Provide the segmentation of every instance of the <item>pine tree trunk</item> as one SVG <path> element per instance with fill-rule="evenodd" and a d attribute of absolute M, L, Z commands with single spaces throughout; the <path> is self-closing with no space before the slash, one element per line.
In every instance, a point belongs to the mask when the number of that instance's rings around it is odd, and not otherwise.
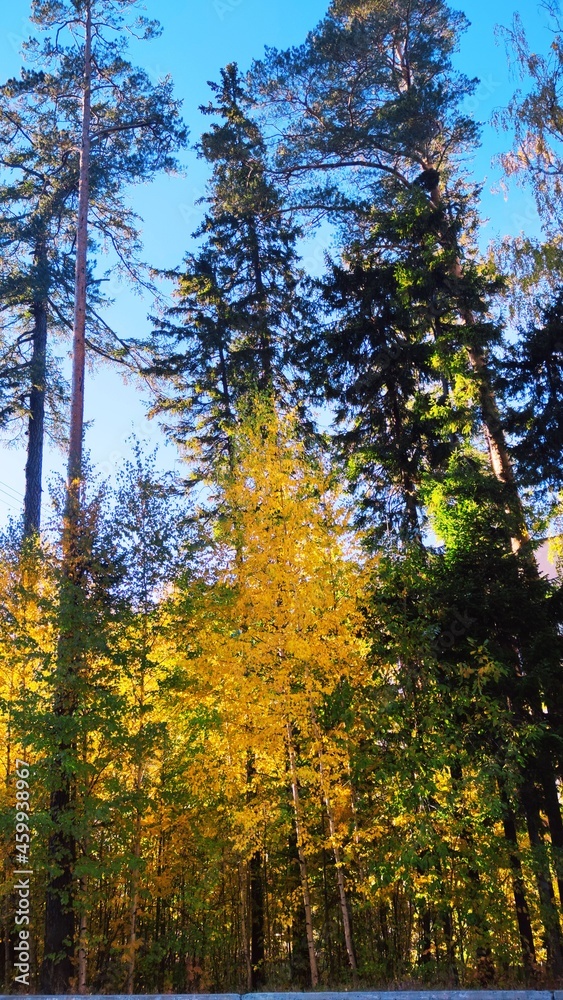
<path fill-rule="evenodd" d="M 85 0 L 82 130 L 80 156 L 74 312 L 72 387 L 67 499 L 63 537 L 63 559 L 61 593 L 61 631 L 57 652 L 57 675 L 54 712 L 61 719 L 74 717 L 77 706 L 76 680 L 81 666 L 80 639 L 81 635 L 80 616 L 82 577 L 80 547 L 80 484 L 82 472 L 82 447 L 84 404 L 85 339 L 89 185 L 92 64 L 92 23 L 91 0 Z M 40 979 L 42 992 L 54 994 L 68 992 L 74 971 L 74 869 L 76 845 L 72 825 L 74 798 L 74 777 L 67 758 L 77 749 L 64 736 L 53 764 L 54 785 L 50 800 L 50 813 L 53 829 L 49 841 L 49 857 L 52 868 L 47 885 L 45 919 L 44 956 Z"/>
<path fill-rule="evenodd" d="M 24 524 L 24 539 L 39 533 L 41 516 L 42 474 L 44 434 L 47 354 L 48 315 L 48 304 L 42 286 L 41 293 L 33 305 L 34 325 L 31 365 L 31 384 L 29 400 L 29 409 L 27 455 L 25 471 Z M 36 269 L 38 273 L 40 286 L 44 285 L 44 277 L 47 269 L 45 245 L 43 240 L 39 240 L 36 249 Z"/>
<path fill-rule="evenodd" d="M 505 484 L 507 501 L 514 521 L 514 534 L 512 538 L 512 550 L 517 553 L 524 545 L 523 560 L 527 570 L 537 577 L 538 573 L 534 556 L 528 546 L 530 539 L 526 524 L 523 507 L 515 479 L 512 462 L 507 446 L 490 374 L 483 349 L 479 346 L 467 345 L 468 358 L 477 379 L 481 414 L 492 471 L 497 480 Z M 442 201 L 439 181 L 430 193 L 431 202 L 437 209 Z M 462 309 L 461 316 L 465 324 L 474 324 L 474 317 L 470 309 Z M 464 275 L 459 257 L 453 268 L 454 277 L 460 278 Z M 429 163 L 426 169 L 433 169 Z M 437 179 L 440 172 L 435 171 Z"/>
<path fill-rule="evenodd" d="M 80 159 L 75 281 L 73 339 L 71 413 L 68 470 L 69 490 L 82 474 L 82 457 L 84 410 L 85 344 L 87 287 L 88 234 L 91 107 L 92 63 L 92 37 L 91 0 L 86 1 L 82 129 Z"/>
<path fill-rule="evenodd" d="M 292 729 L 291 723 L 287 723 L 287 739 L 290 768 L 293 803 L 299 865 L 304 906 L 306 930 L 311 980 L 311 985 L 314 990 L 318 984 L 318 971 L 314 941 L 312 914 L 310 899 L 307 862 L 303 845 L 303 827 L 296 765 L 295 752 L 293 744 Z"/>

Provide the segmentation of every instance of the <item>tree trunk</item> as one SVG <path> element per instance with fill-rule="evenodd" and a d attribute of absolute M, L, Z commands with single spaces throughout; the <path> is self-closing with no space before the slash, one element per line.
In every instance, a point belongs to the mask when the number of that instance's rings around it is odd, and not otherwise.
<path fill-rule="evenodd" d="M 81 605 L 82 573 L 79 532 L 80 528 L 80 484 L 82 472 L 82 447 L 84 404 L 85 339 L 89 188 L 92 61 L 92 23 L 91 0 L 85 0 L 82 133 L 81 137 L 76 255 L 71 413 L 68 465 L 68 485 L 63 538 L 63 559 L 61 593 L 61 630 L 57 652 L 57 676 L 54 711 L 60 719 L 74 717 L 77 706 L 77 678 L 82 663 L 80 609 Z M 53 829 L 49 841 L 49 856 L 52 867 L 47 884 L 45 919 L 44 958 L 41 973 L 41 990 L 53 994 L 68 992 L 74 971 L 74 868 L 76 844 L 72 826 L 74 798 L 74 777 L 68 759 L 76 749 L 70 737 L 64 736 L 53 764 L 54 782 L 50 800 L 50 813 Z"/>
<path fill-rule="evenodd" d="M 38 299 L 33 303 L 34 326 L 31 365 L 31 384 L 29 400 L 29 409 L 27 455 L 25 471 L 24 525 L 24 539 L 39 533 L 41 516 L 42 477 L 46 381 L 48 317 L 48 305 L 45 293 L 45 277 L 47 269 L 45 243 L 41 239 L 36 247 L 36 267 L 40 292 Z"/>
<path fill-rule="evenodd" d="M 459 985 L 459 975 L 455 957 L 455 950 L 453 920 L 451 907 L 447 905 L 442 914 L 442 924 L 446 947 L 448 976 L 450 981 L 450 984 L 457 988 Z"/>
<path fill-rule="evenodd" d="M 419 964 L 423 966 L 427 965 L 432 959 L 432 915 L 427 900 L 423 899 L 421 902 L 421 913 L 420 920 L 421 924 L 420 951 Z"/>
<path fill-rule="evenodd" d="M 238 868 L 239 891 L 240 926 L 243 952 L 245 965 L 247 990 L 252 993 L 252 974 L 251 951 L 251 942 L 247 926 L 247 902 L 249 895 L 248 889 L 247 868 L 246 863 L 240 862 Z"/>
<path fill-rule="evenodd" d="M 262 857 L 260 851 L 255 851 L 250 859 L 249 868 L 250 931 L 251 969 L 251 991 L 257 991 L 264 985 L 265 979 L 264 903 L 264 883 L 262 869 Z"/>
<path fill-rule="evenodd" d="M 86 3 L 82 127 L 80 159 L 75 281 L 73 338 L 72 385 L 68 470 L 69 490 L 76 480 L 80 480 L 82 472 L 82 457 L 84 405 L 85 347 L 87 281 L 90 150 L 92 60 L 92 37 L 91 0 Z"/>
<path fill-rule="evenodd" d="M 78 956 L 78 994 L 87 994 L 88 949 L 87 945 L 88 915 L 86 909 L 84 905 L 80 918 L 79 933 Z M 81 890 L 84 900 L 87 894 L 87 878 L 85 875 L 81 881 Z"/>
<path fill-rule="evenodd" d="M 408 460 L 403 441 L 404 430 L 399 403 L 397 397 L 397 384 L 391 379 L 387 379 L 386 386 L 391 402 L 393 417 L 393 430 L 400 468 L 400 487 L 405 507 L 405 518 L 404 525 L 415 540 L 421 544 L 422 538 L 419 521 L 419 512 L 416 497 L 416 488 L 408 468 Z"/>
<path fill-rule="evenodd" d="M 512 549 L 516 553 L 524 546 L 524 562 L 533 575 L 538 576 L 537 567 L 533 553 L 529 549 L 530 536 L 528 532 L 523 508 L 516 482 L 511 458 L 509 454 L 489 371 L 483 349 L 479 346 L 468 344 L 467 351 L 469 360 L 478 382 L 479 399 L 482 419 L 492 471 L 497 480 L 505 484 L 506 490 L 507 504 L 514 521 L 513 526 Z M 441 201 L 441 191 L 439 185 L 439 172 L 434 170 L 437 180 L 436 186 L 430 191 L 430 200 L 437 209 Z M 474 317 L 470 309 L 461 309 L 461 316 L 465 324 L 473 325 Z M 453 275 L 458 278 L 462 278 L 463 272 L 459 257 L 453 268 Z M 427 169 L 432 169 L 431 164 L 427 164 Z"/>
<path fill-rule="evenodd" d="M 524 970 L 529 975 L 533 970 L 536 960 L 534 941 L 529 910 L 526 897 L 522 867 L 520 859 L 515 818 L 502 782 L 500 779 L 498 784 L 503 813 L 503 825 L 505 838 L 510 846 L 510 863 L 512 875 L 512 886 L 521 946 Z"/>
<path fill-rule="evenodd" d="M 555 903 L 548 858 L 543 841 L 542 823 L 536 791 L 531 781 L 526 781 L 522 788 L 521 795 L 533 857 L 536 881 L 540 902 L 541 918 L 545 931 L 549 968 L 553 975 L 558 976 L 563 975 L 563 942 L 557 909 Z"/>
<path fill-rule="evenodd" d="M 68 993 L 74 970 L 73 954 L 74 949 L 73 870 L 75 858 L 75 840 L 73 834 L 65 830 L 65 818 L 73 801 L 71 780 L 64 772 L 60 758 L 56 763 L 58 787 L 50 796 L 50 813 L 55 829 L 49 838 L 48 850 L 50 862 L 58 873 L 49 873 L 46 897 L 44 946 L 44 957 L 40 975 L 41 992 L 51 994 Z"/>
<path fill-rule="evenodd" d="M 328 820 L 331 845 L 335 862 L 340 905 L 342 914 L 345 943 L 348 960 L 352 971 L 353 983 L 356 987 L 357 979 L 357 964 L 352 939 L 351 924 L 346 889 L 345 879 L 340 851 L 336 838 L 336 826 L 328 789 L 326 783 L 321 750 L 319 750 L 319 762 L 324 801 Z"/>
<path fill-rule="evenodd" d="M 560 906 L 563 910 L 563 824 L 554 769 L 549 755 L 543 755 L 538 764 L 541 776 L 541 781 L 544 793 L 545 809 L 548 821 L 550 836 L 552 844 L 556 871 Z"/>
<path fill-rule="evenodd" d="M 259 989 L 264 983 L 265 944 L 264 939 L 264 885 L 262 867 L 262 856 L 260 850 L 255 850 L 252 855 L 249 864 L 249 910 L 250 930 L 251 992 Z M 247 782 L 248 788 L 247 801 L 251 802 L 255 795 L 252 789 L 252 782 L 255 775 L 254 754 L 249 750 L 247 754 Z"/>
<path fill-rule="evenodd" d="M 131 894 L 129 924 L 129 951 L 127 985 L 126 990 L 128 995 L 133 994 L 136 962 L 136 947 L 137 915 L 139 900 L 139 865 L 141 853 L 141 815 L 138 808 L 135 819 L 135 829 L 133 849 L 133 867 L 131 879 Z M 143 772 L 143 766 L 138 764 L 135 782 L 135 789 L 139 794 L 142 786 Z"/>
<path fill-rule="evenodd" d="M 495 969 L 492 957 L 490 928 L 487 917 L 486 904 L 483 899 L 482 885 L 479 870 L 469 862 L 467 869 L 468 880 L 472 888 L 471 911 L 471 925 L 475 932 L 478 940 L 475 952 L 481 985 L 485 987 L 495 979 Z M 458 759 L 454 759 L 449 767 L 454 788 L 463 778 L 462 768 Z M 473 848 L 473 838 L 471 830 L 467 829 L 462 831 L 462 837 L 470 852 Z"/>
<path fill-rule="evenodd" d="M 303 845 L 303 827 L 297 775 L 295 752 L 293 744 L 292 731 L 292 725 L 288 721 L 286 729 L 292 792 L 298 856 L 305 915 L 305 920 L 311 980 L 311 985 L 314 990 L 318 984 L 318 971 L 314 941 L 312 913 L 309 890 L 307 863 Z"/>
<path fill-rule="evenodd" d="M 267 392 L 272 390 L 273 384 L 272 353 L 272 338 L 265 319 L 264 310 L 266 295 L 264 287 L 260 254 L 260 245 L 255 221 L 253 217 L 248 220 L 248 228 L 250 239 L 251 254 L 254 277 L 256 300 L 260 314 L 259 319 L 260 327 L 259 342 L 260 364 L 260 372 L 258 380 L 258 387 L 261 392 Z"/>

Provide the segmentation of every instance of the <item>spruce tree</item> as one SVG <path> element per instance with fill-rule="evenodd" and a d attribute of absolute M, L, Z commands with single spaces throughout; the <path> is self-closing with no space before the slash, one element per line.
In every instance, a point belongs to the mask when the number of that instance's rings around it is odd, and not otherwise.
<path fill-rule="evenodd" d="M 455 450 L 462 449 L 467 435 L 476 430 L 473 397 L 461 388 L 471 378 L 464 342 L 465 331 L 458 324 L 460 302 L 472 301 L 479 337 L 498 340 L 499 332 L 487 319 L 488 296 L 498 288 L 493 276 L 467 266 L 463 280 L 451 283 L 452 251 L 444 254 L 441 235 L 446 225 L 455 230 L 462 227 L 463 208 L 448 219 L 443 205 L 439 210 L 429 204 L 423 192 L 417 188 L 397 193 L 386 212 L 366 212 L 357 222 L 347 225 L 341 247 L 341 263 L 334 263 L 320 285 L 325 303 L 325 317 L 308 340 L 304 338 L 295 350 L 295 360 L 309 376 L 310 383 L 335 405 L 340 429 L 337 436 L 368 524 L 381 537 L 422 539 L 424 504 L 419 485 L 429 471 L 438 472 Z"/>
<path fill-rule="evenodd" d="M 198 476 L 221 458 L 233 462 L 230 439 L 238 408 L 257 391 L 287 402 L 291 395 L 288 364 L 288 345 L 307 321 L 308 311 L 296 249 L 299 231 L 288 216 L 282 196 L 267 176 L 265 140 L 251 116 L 252 102 L 241 81 L 237 67 L 233 64 L 222 71 L 221 84 L 210 84 L 216 99 L 201 110 L 219 119 L 202 137 L 198 152 L 212 167 L 205 219 L 194 236 L 202 240 L 200 249 L 187 255 L 177 288 L 178 302 L 155 332 L 153 372 L 166 380 L 156 411 L 170 415 L 168 429 L 177 441 L 200 450 Z"/>
<path fill-rule="evenodd" d="M 562 484 L 563 432 L 562 398 L 563 394 L 563 291 L 559 291 L 543 309 L 538 321 L 522 329 L 518 341 L 507 353 L 502 364 L 499 381 L 505 394 L 508 411 L 508 426 L 514 438 L 514 451 L 521 481 L 527 486 L 533 487 L 539 494 L 555 500 Z"/>

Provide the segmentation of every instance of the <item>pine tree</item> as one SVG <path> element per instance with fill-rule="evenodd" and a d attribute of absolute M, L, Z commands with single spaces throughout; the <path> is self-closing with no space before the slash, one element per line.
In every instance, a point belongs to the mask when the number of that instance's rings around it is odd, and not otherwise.
<path fill-rule="evenodd" d="M 31 345 L 26 370 L 20 374 L 29 409 L 25 512 L 26 535 L 39 529 L 45 405 L 53 395 L 48 385 L 48 329 L 66 332 L 73 323 L 75 268 L 76 213 L 79 190 L 79 158 L 83 69 L 77 51 L 48 41 L 42 49 L 35 40 L 25 45 L 29 62 L 39 61 L 49 69 L 25 69 L 19 80 L 11 80 L 2 87 L 1 140 L 4 147 L 3 164 L 7 172 L 2 195 L 5 217 L 4 238 L 9 264 L 3 280 L 4 300 L 19 321 L 19 327 L 32 321 Z M 100 69 L 93 82 L 93 115 L 89 141 L 90 235 L 110 246 L 117 257 L 117 267 L 129 280 L 142 280 L 137 221 L 124 204 L 121 194 L 123 184 L 148 179 L 156 170 L 174 167 L 173 150 L 185 138 L 168 80 L 153 87 L 145 74 L 136 70 L 125 60 L 122 48 L 114 36 L 103 55 L 94 51 Z M 100 356 L 123 358 L 124 344 L 114 336 L 98 312 L 102 303 L 91 262 L 82 268 L 89 287 L 88 316 L 90 343 Z M 40 3 L 34 7 L 34 20 L 43 27 L 56 22 L 56 9 Z M 108 75 L 112 77 L 116 90 L 109 88 Z"/>
<path fill-rule="evenodd" d="M 511 278 L 509 303 L 513 319 L 520 324 L 541 323 L 541 313 L 557 295 L 562 280 L 563 266 L 561 239 L 561 198 L 563 175 L 561 112 L 563 95 L 561 85 L 563 62 L 561 19 L 557 4 L 549 0 L 540 7 L 546 30 L 545 48 L 531 47 L 521 15 L 515 12 L 511 26 L 498 29 L 505 42 L 509 61 L 520 84 L 506 107 L 496 112 L 492 118 L 499 132 L 511 134 L 511 149 L 499 152 L 497 159 L 504 171 L 505 185 L 515 183 L 531 194 L 537 210 L 542 232 L 539 237 L 530 234 L 530 218 L 523 215 L 517 218 L 519 233 L 503 236 L 495 245 L 495 252 L 501 266 Z"/>
<path fill-rule="evenodd" d="M 468 434 L 480 414 L 492 475 L 497 479 L 495 526 L 516 558 L 503 580 L 506 599 L 519 606 L 512 579 L 514 573 L 524 576 L 523 593 L 528 609 L 541 607 L 542 658 L 535 656 L 519 629 L 503 650 L 520 716 L 532 730 L 541 720 L 540 703 L 543 697 L 549 706 L 551 738 L 559 731 L 559 698 L 551 680 L 561 655 L 557 623 L 547 611 L 545 590 L 534 559 L 521 487 L 508 445 L 495 384 L 494 346 L 500 331 L 487 321 L 488 304 L 475 280 L 473 235 L 477 221 L 471 193 L 456 177 L 460 157 L 477 139 L 475 127 L 460 111 L 460 100 L 473 86 L 453 71 L 451 57 L 464 19 L 439 2 L 408 4 L 335 1 L 324 20 L 301 48 L 285 53 L 269 52 L 265 61 L 252 72 L 271 118 L 273 105 L 281 135 L 275 167 L 299 188 L 301 200 L 314 209 L 318 192 L 302 190 L 323 171 L 347 194 L 354 178 L 360 197 L 343 206 L 334 201 L 333 214 L 343 209 L 359 220 L 372 212 L 383 234 L 393 216 L 399 193 L 418 188 L 425 193 L 428 209 L 436 211 L 435 225 L 428 223 L 437 262 L 443 256 L 442 288 L 448 288 L 452 322 L 458 326 L 454 344 L 465 347 L 466 363 L 459 358 L 458 374 L 467 384 L 465 429 L 456 419 L 451 381 L 443 413 L 435 412 L 446 459 L 449 446 L 446 432 Z M 531 839 L 535 838 L 542 795 L 539 776 L 527 794 L 524 767 L 520 774 L 522 803 Z M 544 753 L 537 755 L 534 766 L 554 791 L 554 765 Z M 529 682 L 519 686 L 513 651 L 516 646 L 522 656 Z M 550 947 L 554 971 L 561 967 L 561 942 L 554 936 Z M 457 201 L 467 206 L 462 228 L 450 225 Z M 429 249 L 430 235 L 413 229 L 413 247 Z M 445 351 L 435 368 L 437 377 L 452 377 Z M 556 844 L 561 817 L 559 808 L 552 810 L 551 835 Z M 382 256 L 400 258 L 396 240 L 391 236 Z M 418 417 L 420 401 L 413 390 L 409 403 Z M 395 279 L 400 291 L 401 267 L 397 264 Z M 552 918 L 546 913 L 546 930 L 552 933 Z M 410 313 L 401 320 L 410 333 Z M 344 387 L 350 375 L 342 364 Z M 431 295 L 425 307 L 431 315 L 433 304 Z M 544 862 L 542 879 L 551 880 Z M 415 384 L 416 369 L 407 375 Z"/>
<path fill-rule="evenodd" d="M 348 199 L 347 206 L 353 213 L 371 206 L 385 212 L 397 191 L 415 185 L 426 192 L 429 203 L 439 211 L 442 199 L 468 198 L 458 177 L 460 160 L 468 149 L 474 148 L 478 135 L 476 124 L 461 111 L 461 102 L 476 84 L 454 71 L 452 56 L 467 22 L 464 16 L 449 9 L 441 0 L 422 0 L 406 6 L 393 0 L 334 0 L 324 20 L 301 47 L 283 54 L 271 49 L 265 61 L 256 64 L 251 75 L 270 114 L 273 105 L 282 138 L 278 144 L 276 166 L 289 180 L 294 179 L 302 191 L 305 182 L 327 173 Z M 460 303 L 460 318 L 466 328 L 466 348 L 473 375 L 493 475 L 505 484 L 506 499 L 514 518 L 513 548 L 534 573 L 528 530 L 494 390 L 487 347 L 475 333 L 477 325 L 469 302 Z M 475 220 L 468 215 L 463 236 L 445 225 L 440 237 L 445 254 L 451 254 L 451 282 L 461 281 Z M 299 200 L 314 209 L 319 192 L 314 187 L 312 193 L 302 192 Z M 353 199 L 348 198 L 352 183 L 359 194 Z M 333 213 L 343 209 L 333 198 Z M 322 196 L 330 204 L 330 188 Z"/>
<path fill-rule="evenodd" d="M 525 91 L 517 90 L 506 109 L 496 115 L 497 124 L 513 131 L 512 150 L 500 155 L 499 159 L 508 178 L 513 177 L 522 185 L 531 187 L 536 203 L 544 231 L 556 248 L 559 244 L 563 217 L 561 213 L 561 195 L 563 191 L 563 160 L 561 154 L 563 135 L 561 120 L 563 94 L 562 87 L 563 53 L 561 23 L 558 5 L 551 0 L 541 5 L 549 28 L 549 42 L 546 53 L 531 50 L 520 13 L 515 13 L 511 27 L 502 29 L 510 58 L 521 81 L 526 84 Z"/>
<path fill-rule="evenodd" d="M 153 89 L 143 74 L 134 72 L 123 57 L 123 32 L 132 4 L 126 3 L 117 8 L 108 0 L 86 0 L 78 4 L 37 1 L 32 8 L 34 22 L 54 35 L 44 43 L 42 57 L 56 66 L 69 89 L 63 100 L 75 146 L 80 150 L 77 162 L 77 204 L 73 339 L 73 359 L 67 497 L 64 519 L 61 582 L 60 630 L 54 685 L 54 711 L 60 743 L 53 764 L 50 853 L 53 866 L 47 892 L 45 932 L 45 955 L 42 970 L 42 987 L 52 992 L 68 990 L 72 970 L 74 947 L 74 868 L 77 843 L 72 822 L 75 798 L 72 758 L 76 748 L 74 721 L 80 708 L 80 682 L 86 668 L 86 655 L 83 616 L 87 602 L 88 556 L 81 533 L 84 527 L 81 500 L 83 481 L 82 463 L 89 234 L 88 220 L 95 197 L 96 148 L 102 156 L 114 147 L 107 183 L 118 193 L 125 180 L 150 176 L 155 170 L 174 166 L 172 152 L 182 134 L 175 105 L 170 98 L 170 82 Z M 142 18 L 137 23 L 142 38 L 154 35 L 155 25 Z M 64 31 L 69 32 L 71 45 L 63 47 Z"/>
<path fill-rule="evenodd" d="M 64 384 L 47 350 L 48 326 L 61 330 L 60 315 L 68 315 L 69 295 L 72 284 L 72 255 L 65 201 L 70 195 L 68 169 L 60 179 L 57 158 L 67 155 L 65 140 L 48 110 L 40 101 L 34 115 L 23 113 L 20 90 L 13 82 L 2 87 L 0 112 L 3 162 L 7 175 L 2 191 L 3 268 L 1 278 L 4 335 L 10 348 L 0 370 L 7 410 L 21 424 L 27 416 L 27 454 L 24 511 L 24 535 L 28 537 L 39 530 L 40 520 L 43 441 L 46 430 L 60 437 L 61 409 L 65 399 Z M 20 427 L 9 428 L 14 438 Z M 16 366 L 11 362 L 10 353 L 15 354 Z M 54 252 L 54 244 L 58 245 L 60 252 Z M 66 243 L 67 255 L 61 252 Z"/>

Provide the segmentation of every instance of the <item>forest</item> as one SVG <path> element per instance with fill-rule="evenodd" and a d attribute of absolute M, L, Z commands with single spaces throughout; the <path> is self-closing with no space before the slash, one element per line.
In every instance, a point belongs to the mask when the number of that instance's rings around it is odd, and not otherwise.
<path fill-rule="evenodd" d="M 230 62 L 210 85 L 206 131 L 189 136 L 171 78 L 155 79 L 129 60 L 131 42 L 150 41 L 161 29 L 131 0 L 31 0 L 32 33 L 19 75 L 0 84 L 0 433 L 26 452 L 24 513 L 2 533 L 0 557 L 0 839 L 2 858 L 0 973 L 5 993 L 192 993 L 271 990 L 563 986 L 563 683 L 563 30 L 555 0 L 542 5 L 549 25 L 544 52 L 533 51 L 518 14 L 501 35 L 516 78 L 513 100 L 496 114 L 497 156 L 507 183 L 522 185 L 535 200 L 541 231 L 487 241 L 480 206 L 481 184 L 470 169 L 481 132 L 466 103 L 480 83 L 455 69 L 468 19 L 441 0 L 335 0 L 300 46 L 269 50 L 247 69 Z M 182 474 L 167 473 L 140 443 L 115 476 L 104 480 L 89 459 L 83 396 L 95 364 L 114 366 L 152 393 L 151 416 L 182 455 Z M 143 263 L 142 223 L 129 204 L 131 187 L 180 169 L 184 149 L 194 146 L 208 174 L 203 219 L 177 268 L 161 274 Z M 99 261 L 106 252 L 124 278 L 154 296 L 150 337 L 110 326 Z M 69 474 L 49 499 L 43 467 L 47 439 L 64 448 Z M 320 273 L 307 265 L 305 239 L 323 229 L 333 236 Z M 555 570 L 541 570 L 537 550 L 549 544 Z"/>

